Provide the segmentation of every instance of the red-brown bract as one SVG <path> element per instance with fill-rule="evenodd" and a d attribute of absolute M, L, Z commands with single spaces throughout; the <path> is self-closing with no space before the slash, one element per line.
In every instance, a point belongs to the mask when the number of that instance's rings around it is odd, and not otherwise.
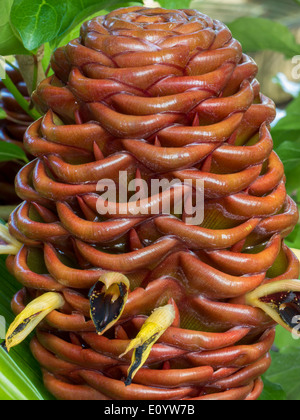
<path fill-rule="evenodd" d="M 13 299 L 13 311 L 20 312 L 29 300 L 48 290 L 63 293 L 66 304 L 62 310 L 51 312 L 31 343 L 31 350 L 42 367 L 46 386 L 57 399 L 151 399 L 256 400 L 262 391 L 261 376 L 270 366 L 269 352 L 274 340 L 274 322 L 261 310 L 245 304 L 244 295 L 267 281 L 299 278 L 299 262 L 283 242 L 298 220 L 297 206 L 286 194 L 283 167 L 274 149 L 269 127 L 275 116 L 274 103 L 260 93 L 256 64 L 245 54 L 226 26 L 194 10 L 172 10 L 131 7 L 92 20 L 83 25 L 80 37 L 55 52 L 51 63 L 55 74 L 41 83 L 33 98 L 46 115 L 28 128 L 25 138 L 26 150 L 37 158 L 19 172 L 16 183 L 18 195 L 25 201 L 11 216 L 10 231 L 24 246 L 16 257 L 8 257 L 8 266 L 24 287 Z M 186 225 L 184 217 L 161 215 L 144 217 L 126 224 L 123 218 L 117 226 L 114 218 L 98 219 L 96 211 L 96 182 L 103 178 L 118 179 L 119 170 L 127 170 L 132 177 L 150 180 L 155 177 L 205 180 L 205 220 L 201 226 Z M 105 271 L 122 272 L 130 279 L 131 289 L 122 317 L 104 336 L 97 335 L 89 314 L 88 291 Z M 129 387 L 124 385 L 131 354 L 119 358 L 153 309 L 167 303 L 172 303 L 176 311 L 175 321 L 154 346 L 146 363 L 138 372 Z M 188 150 L 191 144 L 199 145 L 203 153 L 195 163 L 195 155 Z M 182 167 L 178 166 L 179 153 L 190 152 Z"/>

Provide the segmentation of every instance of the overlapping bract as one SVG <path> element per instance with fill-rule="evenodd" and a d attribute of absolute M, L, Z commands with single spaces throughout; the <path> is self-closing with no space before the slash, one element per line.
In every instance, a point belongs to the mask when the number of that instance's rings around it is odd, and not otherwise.
<path fill-rule="evenodd" d="M 269 351 L 274 339 L 274 323 L 262 310 L 245 305 L 244 295 L 266 281 L 298 278 L 299 262 L 283 241 L 298 220 L 297 206 L 286 194 L 283 167 L 273 148 L 269 125 L 275 117 L 274 103 L 262 95 L 256 78 L 257 66 L 242 50 L 225 25 L 193 10 L 170 10 L 133 7 L 116 11 L 88 22 L 82 27 L 81 36 L 53 54 L 52 66 L 55 74 L 41 83 L 33 98 L 46 114 L 26 131 L 25 144 L 27 151 L 36 157 L 17 176 L 17 192 L 24 202 L 11 216 L 10 231 L 24 246 L 16 257 L 9 257 L 8 266 L 25 288 L 14 298 L 13 309 L 20 313 L 27 301 L 43 291 L 57 291 L 63 294 L 66 304 L 62 310 L 51 313 L 31 344 L 32 351 L 43 367 L 45 384 L 56 397 L 62 399 L 256 399 L 262 391 L 261 376 L 270 365 Z M 203 180 L 205 184 L 205 220 L 200 226 L 187 225 L 184 217 L 144 214 L 101 217 L 97 214 L 97 181 L 106 178 L 118 181 L 120 171 L 127 171 L 129 179 L 152 179 L 157 178 Z M 104 336 L 98 336 L 90 316 L 88 291 L 106 271 L 122 272 L 130 279 L 131 289 L 122 317 Z M 168 303 L 174 305 L 176 316 L 173 324 L 153 347 L 145 366 L 137 372 L 130 386 L 125 387 L 124 380 L 130 361 L 130 353 L 119 358 L 153 309 Z M 151 197 L 140 204 L 146 208 L 161 197 Z M 175 188 L 173 198 L 183 192 L 180 185 Z"/>
<path fill-rule="evenodd" d="M 33 120 L 23 111 L 13 96 L 5 87 L 2 81 L 0 79 L 0 106 L 6 113 L 8 117 L 7 119 L 0 120 L 0 141 L 16 144 L 18 146 L 23 148 L 23 137 L 26 130 Z M 11 162 L 6 162 L 0 163 L 0 200 L 1 204 L 14 204 L 20 201 L 16 195 L 14 185 L 14 178 L 20 169 L 22 165 L 9 161 Z M 26 86 L 19 71 L 7 64 L 6 71 L 20 92 L 29 100 Z"/>

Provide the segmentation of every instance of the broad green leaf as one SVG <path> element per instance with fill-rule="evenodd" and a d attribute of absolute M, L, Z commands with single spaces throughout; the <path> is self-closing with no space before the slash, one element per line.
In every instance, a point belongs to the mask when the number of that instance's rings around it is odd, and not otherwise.
<path fill-rule="evenodd" d="M 299 182 L 300 176 L 300 95 L 290 103 L 286 110 L 286 116 L 280 120 L 272 130 L 272 135 L 275 149 L 283 163 L 285 168 L 286 184 L 287 193 L 296 201 L 300 204 L 300 186 Z M 293 231 L 285 241 L 286 244 L 290 247 L 300 249 L 300 225 L 298 224 Z"/>
<path fill-rule="evenodd" d="M 118 2 L 117 4 L 104 10 L 100 9 L 91 14 L 89 14 L 82 19 L 75 27 L 73 25 L 69 27 L 68 31 L 60 37 L 58 37 L 55 41 L 55 42 L 59 41 L 59 45 L 57 46 L 61 46 L 65 45 L 72 40 L 79 37 L 80 31 L 82 25 L 87 19 L 90 20 L 98 16 L 104 15 L 108 14 L 111 10 L 123 7 L 127 7 L 139 5 L 141 4 L 138 2 L 130 2 L 120 3 Z M 77 18 L 76 21 L 78 20 Z"/>
<path fill-rule="evenodd" d="M 0 31 L 1 35 L 0 40 L 0 55 L 5 56 L 15 54 L 28 54 L 28 53 L 20 41 L 15 34 L 10 22 L 10 13 L 13 0 L 0 0 L 1 19 L 0 24 Z"/>
<path fill-rule="evenodd" d="M 174 9 L 188 9 L 191 2 L 191 0 L 159 0 L 158 2 L 163 8 Z"/>
<path fill-rule="evenodd" d="M 276 329 L 276 334 L 275 345 L 279 350 L 280 352 L 285 350 L 286 349 L 290 350 L 292 348 L 296 349 L 294 350 L 296 351 L 299 349 L 300 352 L 300 340 L 295 340 L 290 332 L 286 330 L 280 326 L 279 325 Z"/>
<path fill-rule="evenodd" d="M 263 50 L 272 50 L 284 54 L 288 59 L 300 54 L 300 46 L 297 42 L 292 32 L 284 25 L 278 22 L 262 18 L 243 17 L 236 20 L 228 25 L 233 34 L 234 37 L 240 41 L 245 51 L 252 52 Z"/>
<path fill-rule="evenodd" d="M 264 389 L 259 399 L 261 401 L 272 401 L 279 400 L 283 401 L 287 400 L 286 394 L 280 385 L 272 383 L 268 379 L 264 378 L 263 377 L 264 383 Z"/>
<path fill-rule="evenodd" d="M 45 71 L 47 69 L 54 49 L 65 45 L 72 40 L 78 37 L 80 33 L 80 29 L 83 23 L 88 19 L 92 19 L 95 17 L 109 13 L 112 10 L 116 8 L 127 7 L 131 6 L 140 5 L 141 3 L 137 2 L 133 2 L 117 3 L 113 2 L 113 5 L 104 10 L 99 9 L 96 7 L 97 10 L 92 14 L 88 14 L 84 12 L 82 20 L 77 17 L 74 19 L 68 28 L 63 34 L 58 36 L 50 43 L 45 44 L 44 54 L 43 61 L 43 66 Z"/>
<path fill-rule="evenodd" d="M 295 228 L 294 230 L 285 241 L 285 242 L 289 247 L 297 249 L 300 249 L 300 225 L 298 224 Z M 299 181 L 298 182 L 299 184 Z"/>
<path fill-rule="evenodd" d="M 300 199 L 300 190 L 299 186 L 300 170 L 299 150 L 300 140 L 300 96 L 293 100 L 286 109 L 286 116 L 280 120 L 272 129 L 272 134 L 275 150 L 285 165 L 285 172 L 287 179 L 287 190 L 289 194 L 295 195 L 295 191 L 299 191 L 298 200 Z"/>
<path fill-rule="evenodd" d="M 0 400 L 48 400 L 53 399 L 44 387 L 40 368 L 37 362 L 33 357 L 29 348 L 29 339 L 13 350 L 8 355 L 0 348 Z M 9 274 L 5 266 L 5 256 L 0 256 L 0 276 L 1 280 L 0 297 L 0 315 L 4 317 L 8 326 L 13 321 L 14 317 L 10 307 L 10 302 L 14 295 L 21 287 L 12 275 Z"/>
<path fill-rule="evenodd" d="M 286 178 L 286 189 L 288 193 L 288 194 L 292 196 L 294 200 L 300 203 L 300 187 L 299 183 L 300 175 L 300 166 L 296 168 L 295 168 L 291 171 L 290 172 L 286 170 L 285 172 Z"/>
<path fill-rule="evenodd" d="M 286 110 L 287 114 L 295 114 L 300 115 L 300 96 L 299 96 L 291 102 L 287 107 Z"/>
<path fill-rule="evenodd" d="M 67 9 L 67 3 L 60 0 L 14 0 L 11 12 L 11 21 L 18 32 L 25 46 L 28 50 L 33 51 L 46 42 L 53 40 L 57 35 L 61 27 L 63 17 Z"/>
<path fill-rule="evenodd" d="M 296 140 L 298 141 L 286 141 L 281 144 L 280 145 L 276 150 L 276 151 L 281 159 L 287 171 L 289 172 L 298 167 L 299 167 L 300 163 L 300 139 Z"/>
<path fill-rule="evenodd" d="M 13 358 L 5 353 L 5 352 L 1 347 L 0 352 L 0 400 L 44 400 L 42 395 L 26 374 L 20 367 L 20 360 L 17 364 Z M 24 362 L 24 359 L 22 357 L 21 366 Z"/>
<path fill-rule="evenodd" d="M 55 40 L 55 47 L 59 44 L 62 38 L 71 30 L 94 13 L 99 12 L 104 9 L 109 10 L 116 7 L 120 4 L 119 0 L 111 0 L 107 1 L 101 0 L 66 0 L 63 2 L 60 0 L 14 0 L 11 12 L 11 21 L 14 27 L 19 34 L 25 46 L 28 50 L 33 51 L 44 44 Z M 141 5 L 142 1 L 136 3 Z"/>
<path fill-rule="evenodd" d="M 281 118 L 277 123 L 272 129 L 272 135 L 274 143 L 275 148 L 280 145 L 284 141 L 294 141 L 300 138 L 300 96 L 298 96 L 286 107 L 285 112 L 285 117 Z"/>
<path fill-rule="evenodd" d="M 133 5 L 142 5 L 143 1 L 142 0 L 133 2 L 125 2 L 123 3 L 118 0 L 66 0 L 67 10 L 64 17 L 60 30 L 57 37 L 61 43 L 62 39 L 61 36 L 66 36 L 66 34 L 77 26 L 82 24 L 86 20 L 98 15 L 104 14 L 104 11 L 110 11 L 121 7 L 125 7 Z"/>
<path fill-rule="evenodd" d="M 66 0 L 67 10 L 62 23 L 61 29 L 58 36 L 60 36 L 71 30 L 93 14 L 100 11 L 104 9 L 108 6 L 119 2 L 113 0 L 107 1 L 85 0 Z"/>
<path fill-rule="evenodd" d="M 273 128 L 272 133 L 275 149 L 280 146 L 283 142 L 288 141 L 292 142 L 297 141 L 300 137 L 300 112 L 297 114 L 289 113 L 284 118 L 279 121 L 277 125 Z"/>
<path fill-rule="evenodd" d="M 28 162 L 28 160 L 25 153 L 21 148 L 16 145 L 11 143 L 7 143 L 1 140 L 0 145 L 0 162 L 12 160 L 20 160 L 26 162 Z"/>
<path fill-rule="evenodd" d="M 286 394 L 288 400 L 300 400 L 300 353 L 299 349 L 295 349 L 294 347 L 290 347 L 280 351 L 277 353 L 272 352 L 272 362 L 271 366 L 269 370 L 265 376 L 267 380 L 273 383 L 280 385 Z"/>
<path fill-rule="evenodd" d="M 69 30 L 63 34 L 63 35 L 56 38 L 53 42 L 54 43 L 50 43 L 49 48 L 46 47 L 46 54 L 48 54 L 52 52 L 53 51 L 53 47 L 59 47 L 67 45 L 70 41 L 79 37 L 82 24 L 86 21 L 87 18 L 84 18 L 83 20 L 74 27 L 69 28 Z M 109 11 L 107 10 L 99 10 L 93 14 L 88 16 L 88 19 L 92 19 L 95 17 L 109 13 Z M 49 59 L 48 63 L 51 60 Z"/>

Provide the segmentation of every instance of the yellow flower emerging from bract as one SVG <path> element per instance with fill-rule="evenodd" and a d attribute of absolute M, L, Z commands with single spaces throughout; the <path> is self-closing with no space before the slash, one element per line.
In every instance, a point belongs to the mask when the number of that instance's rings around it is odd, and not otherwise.
<path fill-rule="evenodd" d="M 246 295 L 246 303 L 250 305 L 261 309 L 279 324 L 293 334 L 296 328 L 298 332 L 300 321 L 300 280 L 295 279 L 293 280 L 285 280 L 272 282 L 272 281 L 262 285 Z M 300 250 L 292 249 L 292 250 L 300 261 Z"/>
<path fill-rule="evenodd" d="M 89 295 L 90 303 L 90 314 L 97 331 L 99 335 L 103 334 L 115 324 L 120 318 L 123 312 L 128 296 L 130 285 L 128 278 L 123 275 L 123 274 L 115 272 L 111 272 L 103 275 L 91 290 Z"/>
<path fill-rule="evenodd" d="M 172 324 L 175 318 L 175 310 L 173 305 L 169 304 L 155 309 L 149 317 L 144 323 L 136 338 L 131 341 L 125 351 L 120 357 L 121 357 L 128 353 L 130 350 L 135 349 L 133 353 L 131 365 L 128 370 L 128 375 L 124 385 L 130 385 L 134 376 L 146 361 L 154 344 L 161 336 Z"/>
<path fill-rule="evenodd" d="M 293 332 L 293 329 L 299 325 L 300 319 L 300 280 L 296 279 L 292 280 L 285 280 L 266 283 L 246 295 L 246 304 L 256 307 L 261 309 L 274 320 L 290 332 Z"/>
<path fill-rule="evenodd" d="M 0 254 L 2 254 L 9 255 L 7 254 L 15 255 L 18 253 L 22 246 L 22 244 L 13 237 L 10 234 L 7 225 L 4 225 L 0 223 L 0 238 L 4 243 L 5 244 L 0 244 Z"/>
<path fill-rule="evenodd" d="M 65 302 L 63 298 L 59 293 L 50 292 L 42 295 L 31 302 L 25 308 L 15 319 L 7 331 L 5 343 L 1 344 L 3 348 L 8 351 L 13 347 L 21 343 L 36 327 L 46 316 L 54 310 L 62 307 Z"/>

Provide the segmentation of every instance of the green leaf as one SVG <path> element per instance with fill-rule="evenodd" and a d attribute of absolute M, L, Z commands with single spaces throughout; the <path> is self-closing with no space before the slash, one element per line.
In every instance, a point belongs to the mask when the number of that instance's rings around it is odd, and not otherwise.
<path fill-rule="evenodd" d="M 80 23 L 96 12 L 98 12 L 113 4 L 115 4 L 118 2 L 113 0 L 106 2 L 108 1 L 85 0 L 66 0 L 67 9 L 62 24 L 61 29 L 58 34 L 60 36 L 77 26 Z"/>
<path fill-rule="evenodd" d="M 228 25 L 233 34 L 234 37 L 240 41 L 245 51 L 252 52 L 263 50 L 273 50 L 284 54 L 288 59 L 300 54 L 300 46 L 297 42 L 292 32 L 284 25 L 278 22 L 262 18 L 243 17 L 236 20 Z"/>
<path fill-rule="evenodd" d="M 191 1 L 192 0 L 158 0 L 159 4 L 164 8 L 173 9 L 185 9 L 189 8 Z"/>
<path fill-rule="evenodd" d="M 13 0 L 0 0 L 1 19 L 0 24 L 0 31 L 1 35 L 0 40 L 0 55 L 4 56 L 16 54 L 28 54 L 28 51 L 24 47 L 21 42 L 17 37 L 11 25 L 10 20 L 10 13 Z"/>
<path fill-rule="evenodd" d="M 4 109 L 0 108 L 0 120 L 3 119 L 4 119 L 8 116 L 7 115 Z"/>
<path fill-rule="evenodd" d="M 267 380 L 273 383 L 280 385 L 286 394 L 288 400 L 300 400 L 300 353 L 299 349 L 293 347 L 289 347 L 277 353 L 272 352 L 272 363 L 270 368 L 266 375 Z"/>
<path fill-rule="evenodd" d="M 132 2 L 126 2 L 122 4 L 119 0 L 67 0 L 66 2 L 67 8 L 59 33 L 57 34 L 58 38 L 64 35 L 68 32 L 73 29 L 78 25 L 98 14 L 104 14 L 104 11 L 108 11 L 122 7 L 126 7 L 132 5 L 143 5 L 143 0 Z"/>
<path fill-rule="evenodd" d="M 293 169 L 297 168 L 300 164 L 300 139 L 296 141 L 286 141 L 281 144 L 280 145 L 276 150 L 284 165 L 287 172 L 291 172 Z"/>
<path fill-rule="evenodd" d="M 20 35 L 25 47 L 29 50 L 33 51 L 46 42 L 53 40 L 57 35 L 60 29 L 62 22 L 62 18 L 65 14 L 67 7 L 66 2 L 62 2 L 61 0 L 14 0 L 11 12 L 11 21 L 14 26 Z"/>
<path fill-rule="evenodd" d="M 300 118 L 300 113 L 298 114 L 289 114 L 278 122 L 278 124 L 273 128 L 272 133 L 275 149 L 279 146 L 285 141 L 289 141 L 293 142 L 300 139 L 300 123 L 299 116 Z"/>
<path fill-rule="evenodd" d="M 285 241 L 286 245 L 290 247 L 291 248 L 300 249 L 300 225 L 298 224 L 295 228 L 294 230 L 288 237 Z"/>
<path fill-rule="evenodd" d="M 107 3 L 108 5 L 111 4 L 111 6 L 104 10 L 97 7 L 95 7 L 95 12 L 91 14 L 87 13 L 87 11 L 83 11 L 83 14 L 77 15 L 70 23 L 69 21 L 69 26 L 65 32 L 59 35 L 50 43 L 45 44 L 44 54 L 43 61 L 43 65 L 45 72 L 48 67 L 53 50 L 57 48 L 65 45 L 72 40 L 78 37 L 80 33 L 80 29 L 83 23 L 88 19 L 92 19 L 95 17 L 109 13 L 113 9 L 117 8 L 141 5 L 141 2 L 129 2 L 121 3 L 113 1 L 112 3 Z M 102 2 L 97 2 L 98 6 Z M 49 75 L 52 74 L 50 70 Z"/>
<path fill-rule="evenodd" d="M 290 332 L 286 330 L 280 326 L 277 326 L 276 330 L 276 334 L 275 345 L 280 351 L 281 352 L 289 351 L 292 347 L 296 351 L 300 350 L 300 340 L 295 340 Z"/>
<path fill-rule="evenodd" d="M 61 40 L 67 33 L 93 14 L 102 10 L 108 10 L 119 6 L 119 0 L 112 0 L 108 1 L 102 0 L 66 0 L 63 2 L 60 0 L 14 0 L 11 12 L 11 21 L 15 29 L 19 34 L 25 46 L 28 50 L 33 51 L 42 45 L 55 40 L 55 46 L 57 46 Z M 135 3 L 142 4 L 142 0 Z"/>
<path fill-rule="evenodd" d="M 29 348 L 29 340 L 26 341 L 16 348 L 12 350 L 8 356 L 3 349 L 0 349 L 0 400 L 49 400 L 53 399 L 45 388 L 42 381 L 42 377 L 39 365 L 32 355 Z M 5 266 L 5 257 L 1 256 L 0 261 L 1 290 L 0 293 L 0 315 L 4 317 L 8 326 L 12 322 L 14 317 L 10 307 L 11 300 L 16 292 L 21 288 L 15 278 L 9 274 Z"/>
<path fill-rule="evenodd" d="M 286 116 L 280 120 L 272 130 L 272 134 L 275 150 L 285 165 L 285 171 L 287 179 L 287 190 L 289 194 L 291 194 L 298 190 L 300 192 L 299 184 L 300 170 L 299 150 L 300 142 L 300 95 L 298 98 L 294 99 L 286 109 Z"/>
<path fill-rule="evenodd" d="M 5 162 L 3 161 L 16 160 L 22 160 L 20 161 L 28 162 L 28 160 L 25 153 L 21 148 L 14 144 L 1 141 L 0 144 L 0 161 Z"/>
<path fill-rule="evenodd" d="M 264 383 L 264 389 L 259 399 L 261 401 L 272 401 L 279 400 L 283 401 L 287 400 L 287 397 L 284 391 L 280 385 L 272 383 L 268 379 L 264 378 L 263 377 Z"/>
<path fill-rule="evenodd" d="M 44 400 L 41 394 L 26 375 L 20 368 L 13 358 L 6 354 L 3 349 L 0 349 L 0 364 L 1 368 L 0 373 L 0 400 Z M 23 358 L 21 364 L 24 364 Z"/>
<path fill-rule="evenodd" d="M 49 54 L 49 49 L 51 53 L 54 48 L 67 45 L 70 41 L 74 39 L 79 37 L 80 31 L 82 24 L 86 21 L 87 17 L 83 18 L 78 24 L 73 23 L 68 29 L 68 30 L 61 35 L 56 38 L 52 43 L 51 42 L 48 49 L 46 45 L 46 54 Z M 98 10 L 98 11 L 88 16 L 88 19 L 92 19 L 95 17 L 109 13 L 109 11 L 107 10 Z"/>

